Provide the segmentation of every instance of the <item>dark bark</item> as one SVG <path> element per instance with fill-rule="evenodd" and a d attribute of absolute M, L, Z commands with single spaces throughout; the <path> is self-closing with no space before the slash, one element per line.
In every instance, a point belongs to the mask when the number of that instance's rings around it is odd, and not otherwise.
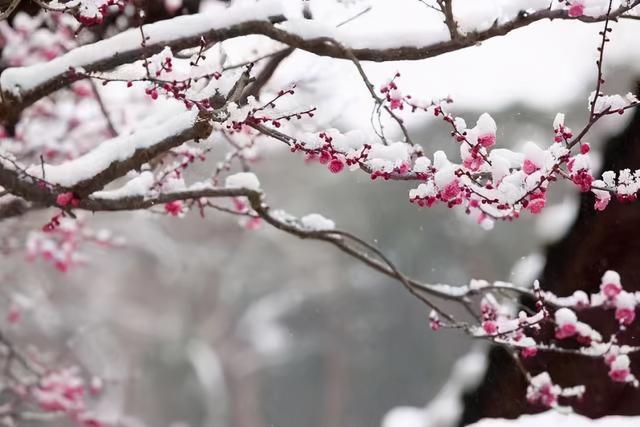
<path fill-rule="evenodd" d="M 640 255 L 640 235 L 638 227 L 640 223 L 640 203 L 623 203 L 613 200 L 604 212 L 596 212 L 593 207 L 594 197 L 591 193 L 581 195 L 581 207 L 578 217 L 564 238 L 546 249 L 547 261 L 541 279 L 542 287 L 561 296 L 568 296 L 578 289 L 588 293 L 597 292 L 602 274 L 609 269 L 620 273 L 625 291 L 640 291 L 640 270 L 638 262 Z M 586 394 L 582 400 L 571 402 L 578 413 L 594 418 L 615 414 L 620 415 L 640 415 L 640 391 L 631 386 L 610 381 L 607 374 L 608 370 L 602 360 L 571 355 L 546 353 L 540 355 L 525 363 L 528 369 L 534 375 L 542 371 L 548 371 L 554 381 L 564 387 L 583 383 L 586 387 Z M 490 351 L 489 365 L 486 375 L 477 389 L 465 396 L 465 409 L 462 422 L 465 425 L 485 417 L 514 418 L 524 413 L 538 412 L 544 408 L 530 406 L 526 401 L 526 382 L 522 374 L 516 367 L 510 355 L 503 348 L 493 347 Z M 640 169 L 640 111 L 636 111 L 630 123 L 624 131 L 607 142 L 604 158 L 603 170 Z M 603 333 L 605 340 L 618 329 L 611 310 L 590 309 L 579 314 L 580 319 L 590 324 Z M 638 345 L 640 341 L 640 328 L 637 322 L 624 333 L 618 335 L 621 343 Z M 631 356 L 632 371 L 640 365 L 640 356 Z"/>

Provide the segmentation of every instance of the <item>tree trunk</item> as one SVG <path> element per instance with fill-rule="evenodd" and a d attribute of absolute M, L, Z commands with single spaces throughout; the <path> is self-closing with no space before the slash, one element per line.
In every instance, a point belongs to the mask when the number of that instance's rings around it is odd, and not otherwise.
<path fill-rule="evenodd" d="M 546 249 L 547 260 L 541 279 L 541 287 L 560 296 L 571 295 L 574 291 L 597 292 L 602 274 L 609 269 L 620 273 L 624 290 L 640 291 L 640 228 L 640 203 L 623 203 L 613 200 L 604 212 L 596 212 L 593 207 L 594 198 L 591 193 L 581 194 L 581 207 L 578 217 L 564 238 Z M 640 415 L 640 391 L 629 385 L 612 382 L 608 377 L 608 369 L 602 360 L 563 354 L 545 353 L 524 362 L 532 375 L 547 370 L 554 382 L 564 387 L 582 384 L 586 386 L 584 399 L 570 402 L 578 413 L 594 418 L 612 414 L 625 415 Z M 494 347 L 490 350 L 488 371 L 477 389 L 465 396 L 465 408 L 462 421 L 465 425 L 486 417 L 514 418 L 524 413 L 539 412 L 545 408 L 531 406 L 526 400 L 526 380 L 505 349 Z M 631 122 L 622 133 L 607 142 L 602 170 L 640 169 L 640 111 L 636 110 Z M 619 328 L 611 311 L 604 312 L 598 308 L 579 313 L 580 320 L 587 322 L 601 332 L 605 340 Z M 617 335 L 621 344 L 640 345 L 640 328 L 637 320 L 628 330 Z M 640 365 L 640 358 L 636 355 L 631 357 L 632 371 Z"/>

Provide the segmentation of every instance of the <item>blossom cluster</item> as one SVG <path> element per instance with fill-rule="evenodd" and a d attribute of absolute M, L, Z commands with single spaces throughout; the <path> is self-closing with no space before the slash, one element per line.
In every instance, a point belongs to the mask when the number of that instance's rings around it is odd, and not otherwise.
<path fill-rule="evenodd" d="M 619 273 L 610 270 L 603 274 L 598 290 L 590 294 L 580 290 L 567 297 L 559 297 L 550 292 L 542 291 L 537 283 L 534 289 L 537 298 L 536 311 L 529 315 L 524 311 L 516 312 L 512 299 L 500 299 L 491 292 L 491 285 L 482 281 L 472 284 L 471 288 L 483 294 L 480 309 L 480 325 L 471 328 L 471 334 L 518 350 L 523 359 L 533 358 L 541 353 L 558 351 L 573 353 L 581 357 L 599 358 L 607 367 L 609 379 L 614 382 L 626 383 L 638 388 L 640 383 L 632 372 L 630 355 L 637 352 L 640 348 L 622 342 L 629 338 L 620 335 L 636 322 L 636 311 L 640 302 L 640 292 L 631 292 L 624 290 Z M 548 372 L 541 372 L 529 378 L 528 398 L 530 402 L 549 407 L 556 407 L 560 404 L 558 399 L 577 397 L 588 391 L 580 385 L 563 388 L 554 384 Z M 596 327 L 580 319 L 580 313 L 588 310 L 601 310 L 604 316 L 612 316 L 618 324 L 618 331 L 611 333 L 599 332 Z M 432 312 L 429 318 L 432 329 L 455 326 L 441 320 L 437 313 Z"/>
<path fill-rule="evenodd" d="M 80 425 L 91 427 L 100 427 L 106 424 L 89 409 L 87 403 L 87 394 L 99 394 L 102 388 L 102 380 L 96 377 L 87 385 L 78 368 L 73 367 L 49 372 L 43 376 L 39 380 L 29 391 L 32 398 L 42 411 L 53 413 L 62 413 L 66 414 Z"/>
<path fill-rule="evenodd" d="M 26 252 L 27 260 L 31 261 L 40 258 L 52 264 L 58 271 L 65 272 L 75 266 L 83 264 L 87 259 L 82 250 L 85 243 L 93 243 L 103 247 L 111 248 L 120 246 L 125 242 L 122 238 L 115 236 L 108 230 L 104 229 L 95 231 L 88 227 L 84 218 L 71 218 L 60 213 L 55 215 L 44 227 L 42 231 L 31 231 L 27 237 L 26 244 Z"/>

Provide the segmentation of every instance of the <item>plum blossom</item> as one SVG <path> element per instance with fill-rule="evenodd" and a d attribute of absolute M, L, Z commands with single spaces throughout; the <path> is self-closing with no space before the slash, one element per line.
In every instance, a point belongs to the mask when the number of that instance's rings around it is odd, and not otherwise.
<path fill-rule="evenodd" d="M 532 403 L 538 403 L 549 408 L 557 406 L 557 402 L 558 398 L 561 394 L 562 390 L 558 385 L 553 384 L 550 375 L 546 372 L 542 372 L 531 379 L 527 391 L 527 400 Z"/>
<path fill-rule="evenodd" d="M 613 381 L 620 382 L 630 382 L 635 380 L 635 377 L 631 374 L 630 367 L 630 358 L 626 355 L 622 354 L 620 355 L 614 356 L 609 364 L 609 376 Z"/>
<path fill-rule="evenodd" d="M 616 309 L 615 313 L 615 317 L 620 323 L 622 325 L 629 326 L 635 319 L 635 308 L 637 303 L 635 296 L 631 293 L 622 291 L 617 295 L 615 296 L 614 303 Z"/>
<path fill-rule="evenodd" d="M 561 308 L 555 312 L 555 322 L 557 326 L 556 330 L 555 335 L 557 339 L 564 339 L 573 336 L 577 333 L 578 329 L 577 328 L 578 322 L 576 314 L 570 309 L 565 307 L 566 308 Z"/>
<path fill-rule="evenodd" d="M 568 14 L 571 17 L 579 17 L 583 15 L 584 13 L 585 8 L 584 3 L 580 0 L 574 0 L 569 3 Z"/>
<path fill-rule="evenodd" d="M 612 300 L 619 295 L 622 291 L 620 276 L 617 272 L 610 270 L 604 273 L 601 280 L 600 291 L 610 300 Z"/>
<path fill-rule="evenodd" d="M 186 211 L 186 207 L 185 207 L 183 202 L 179 200 L 175 200 L 167 203 L 164 205 L 164 209 L 167 214 L 171 216 L 178 217 L 182 217 Z"/>

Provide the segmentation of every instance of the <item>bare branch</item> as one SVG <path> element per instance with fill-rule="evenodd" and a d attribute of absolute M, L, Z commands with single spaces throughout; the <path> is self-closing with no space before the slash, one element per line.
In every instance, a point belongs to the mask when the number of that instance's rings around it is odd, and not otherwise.
<path fill-rule="evenodd" d="M 4 10 L 0 11 L 0 21 L 7 19 L 11 14 L 17 7 L 20 4 L 21 0 L 10 0 L 10 2 L 8 2 L 8 6 Z"/>

